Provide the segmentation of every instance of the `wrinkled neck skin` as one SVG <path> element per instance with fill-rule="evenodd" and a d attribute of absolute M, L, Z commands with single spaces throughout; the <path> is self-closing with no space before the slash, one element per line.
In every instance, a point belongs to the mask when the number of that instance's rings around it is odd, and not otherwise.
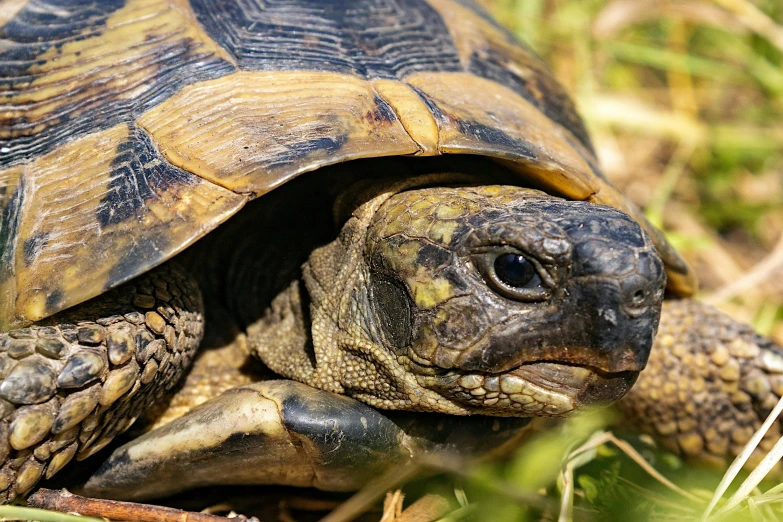
<path fill-rule="evenodd" d="M 376 407 L 386 409 L 503 416 L 565 416 L 591 405 L 613 402 L 630 389 L 646 362 L 658 323 L 665 280 L 662 264 L 646 234 L 626 215 L 607 207 L 555 198 L 535 190 L 501 185 L 474 186 L 462 175 L 433 175 L 397 183 L 359 187 L 337 200 L 336 214 L 347 214 L 344 208 L 354 208 L 335 241 L 314 250 L 302 268 L 302 278 L 278 294 L 261 319 L 248 326 L 249 346 L 275 372 L 318 388 L 348 395 Z"/>

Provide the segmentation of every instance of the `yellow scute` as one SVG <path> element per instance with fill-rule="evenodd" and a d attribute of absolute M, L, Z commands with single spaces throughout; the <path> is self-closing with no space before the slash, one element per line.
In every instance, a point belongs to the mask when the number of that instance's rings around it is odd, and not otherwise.
<path fill-rule="evenodd" d="M 453 286 L 446 278 L 435 278 L 423 281 L 417 279 L 409 279 L 408 283 L 413 295 L 414 300 L 417 306 L 421 309 L 430 309 L 434 307 L 453 296 Z"/>

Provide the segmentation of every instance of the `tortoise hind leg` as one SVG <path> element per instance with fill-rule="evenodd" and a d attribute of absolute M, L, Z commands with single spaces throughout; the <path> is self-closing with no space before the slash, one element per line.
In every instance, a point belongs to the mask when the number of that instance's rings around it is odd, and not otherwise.
<path fill-rule="evenodd" d="M 29 491 L 41 477 L 50 478 L 75 456 L 81 460 L 97 451 L 130 426 L 141 411 L 173 385 L 187 366 L 202 336 L 203 324 L 201 298 L 197 286 L 180 270 L 169 263 L 87 302 L 28 327 L 0 334 L 0 414 L 0 501 L 6 502 Z"/>
<path fill-rule="evenodd" d="M 645 432 L 653 436 L 671 450 L 692 457 L 720 464 L 736 456 L 777 403 L 783 390 L 783 349 L 772 341 L 756 334 L 750 326 L 737 322 L 716 309 L 693 300 L 665 301 L 658 333 L 648 365 L 631 391 L 618 404 L 626 419 L 632 420 Z M 756 463 L 780 436 L 783 423 L 776 423 L 770 430 L 752 458 L 748 464 Z"/>

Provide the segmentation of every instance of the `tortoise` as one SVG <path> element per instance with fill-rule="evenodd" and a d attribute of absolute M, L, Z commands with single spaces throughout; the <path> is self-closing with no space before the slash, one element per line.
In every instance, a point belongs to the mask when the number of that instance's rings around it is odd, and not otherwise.
<path fill-rule="evenodd" d="M 600 171 L 590 138 L 570 99 L 536 55 L 469 0 L 105 0 L 31 0 L 0 3 L 0 66 L 4 99 L 0 119 L 0 495 L 4 503 L 24 494 L 72 461 L 97 453 L 148 411 L 191 410 L 116 449 L 84 487 L 89 494 L 139 500 L 212 483 L 280 483 L 344 491 L 357 487 L 380 470 L 431 451 L 480 454 L 515 442 L 533 416 L 561 417 L 618 400 L 630 421 L 686 455 L 719 461 L 736 453 L 781 395 L 783 354 L 773 342 L 690 298 L 697 288 L 693 271 L 642 214 Z M 206 344 L 182 389 L 170 399 L 202 344 Z M 270 379 L 251 368 L 257 359 L 277 376 Z"/>

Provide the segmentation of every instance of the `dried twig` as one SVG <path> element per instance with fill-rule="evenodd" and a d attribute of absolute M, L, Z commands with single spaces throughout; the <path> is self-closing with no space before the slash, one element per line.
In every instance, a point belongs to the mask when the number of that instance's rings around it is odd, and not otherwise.
<path fill-rule="evenodd" d="M 30 506 L 67 513 L 78 513 L 84 515 L 122 521 L 159 522 L 233 522 L 239 520 L 259 520 L 254 518 L 250 519 L 237 517 L 230 519 L 225 517 L 202 513 L 188 512 L 172 508 L 131 502 L 124 502 L 100 499 L 93 499 L 72 494 L 66 490 L 53 490 L 42 488 L 28 498 L 28 502 Z"/>

